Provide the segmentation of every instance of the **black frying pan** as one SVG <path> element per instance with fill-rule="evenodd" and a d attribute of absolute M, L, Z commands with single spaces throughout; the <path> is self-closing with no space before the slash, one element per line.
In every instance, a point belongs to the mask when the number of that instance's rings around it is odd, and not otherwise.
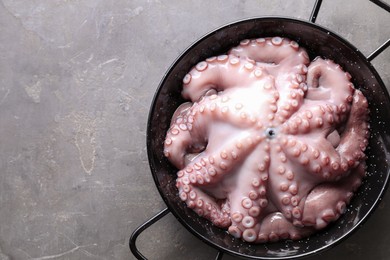
<path fill-rule="evenodd" d="M 206 35 L 192 45 L 175 61 L 162 80 L 155 95 L 151 108 L 148 121 L 147 138 L 147 147 L 150 166 L 154 180 L 159 191 L 168 208 L 154 219 L 158 219 L 170 211 L 187 229 L 204 242 L 216 248 L 221 252 L 219 256 L 224 252 L 232 255 L 254 259 L 291 259 L 316 253 L 333 246 L 345 238 L 362 225 L 378 204 L 388 184 L 390 161 L 390 137 L 388 133 L 390 120 L 390 102 L 388 93 L 379 75 L 365 56 L 352 45 L 334 33 L 312 23 L 289 18 L 271 17 L 264 17 L 239 21 L 220 28 Z M 369 101 L 371 116 L 371 135 L 367 155 L 368 175 L 352 200 L 347 212 L 334 223 L 324 230 L 317 233 L 308 238 L 297 241 L 285 241 L 274 243 L 251 245 L 233 237 L 223 230 L 212 225 L 207 220 L 200 217 L 190 209 L 180 200 L 175 183 L 177 169 L 173 167 L 163 155 L 163 143 L 172 116 L 176 108 L 184 101 L 180 94 L 184 75 L 197 63 L 209 57 L 223 54 L 232 47 L 238 45 L 241 40 L 251 38 L 266 37 L 269 36 L 280 36 L 289 38 L 294 40 L 307 49 L 311 59 L 319 55 L 325 58 L 334 60 L 352 75 L 354 85 L 363 92 Z M 133 233 L 130 243 L 133 252 L 138 258 L 142 258 L 135 246 L 135 239 L 151 222 L 141 227 Z"/>

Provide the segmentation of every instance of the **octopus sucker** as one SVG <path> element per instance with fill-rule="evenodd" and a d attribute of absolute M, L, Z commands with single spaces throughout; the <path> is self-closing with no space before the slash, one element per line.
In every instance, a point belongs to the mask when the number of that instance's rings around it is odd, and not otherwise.
<path fill-rule="evenodd" d="M 253 39 L 245 39 L 226 53 L 200 61 L 183 77 L 182 97 L 188 101 L 179 106 L 174 113 L 164 141 L 164 154 L 178 170 L 176 184 L 179 198 L 198 215 L 227 230 L 232 236 L 250 243 L 263 243 L 289 239 L 295 240 L 303 238 L 328 226 L 346 212 L 350 200 L 361 184 L 365 174 L 365 152 L 370 134 L 368 102 L 361 91 L 350 82 L 354 77 L 333 61 L 319 57 L 311 61 L 305 49 L 293 40 L 277 36 Z"/>

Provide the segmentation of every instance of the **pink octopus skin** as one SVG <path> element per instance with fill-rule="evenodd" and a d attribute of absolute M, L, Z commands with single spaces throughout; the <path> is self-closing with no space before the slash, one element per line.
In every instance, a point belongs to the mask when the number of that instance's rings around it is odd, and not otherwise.
<path fill-rule="evenodd" d="M 368 143 L 369 130 L 367 101 L 360 90 L 355 89 L 350 80 L 351 76 L 331 60 L 325 60 L 319 57 L 310 62 L 307 52 L 294 41 L 279 37 L 245 40 L 238 46 L 231 49 L 228 54 L 209 58 L 199 63 L 184 77 L 182 96 L 189 100 L 176 110 L 165 140 L 164 154 L 178 170 L 176 184 L 181 199 L 199 215 L 210 220 L 216 226 L 227 229 L 230 234 L 245 241 L 257 243 L 272 242 L 284 239 L 301 239 L 326 226 L 343 214 L 353 194 L 360 185 L 365 174 L 365 150 Z"/>

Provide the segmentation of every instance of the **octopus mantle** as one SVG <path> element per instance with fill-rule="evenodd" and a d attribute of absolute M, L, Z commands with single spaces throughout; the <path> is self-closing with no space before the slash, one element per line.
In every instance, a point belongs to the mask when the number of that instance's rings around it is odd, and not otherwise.
<path fill-rule="evenodd" d="M 365 174 L 364 151 L 368 142 L 368 103 L 361 91 L 354 88 L 349 73 L 344 72 L 340 66 L 331 61 L 318 58 L 311 62 L 306 51 L 295 42 L 285 38 L 275 37 L 243 41 L 225 55 L 209 58 L 199 63 L 184 77 L 182 96 L 191 101 L 181 105 L 176 111 L 165 140 L 164 154 L 179 170 L 176 184 L 181 199 L 198 214 L 208 219 L 216 226 L 228 229 L 229 234 L 246 241 L 258 243 L 286 239 L 299 239 L 323 228 L 343 214 L 354 192 L 360 185 Z"/>

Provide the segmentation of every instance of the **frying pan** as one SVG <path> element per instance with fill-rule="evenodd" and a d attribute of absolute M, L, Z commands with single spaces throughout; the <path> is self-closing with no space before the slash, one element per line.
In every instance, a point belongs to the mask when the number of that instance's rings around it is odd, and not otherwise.
<path fill-rule="evenodd" d="M 311 255 L 332 247 L 344 239 L 363 224 L 379 203 L 388 185 L 390 162 L 390 137 L 389 133 L 390 113 L 390 102 L 389 95 L 383 82 L 369 61 L 380 52 L 375 53 L 367 58 L 354 46 L 333 32 L 313 23 L 315 15 L 315 10 L 310 22 L 284 17 L 265 17 L 242 20 L 222 27 L 207 34 L 190 46 L 173 64 L 166 73 L 157 90 L 152 103 L 148 120 L 147 137 L 147 148 L 150 167 L 156 186 L 167 207 L 135 231 L 130 240 L 130 247 L 134 255 L 140 259 L 145 259 L 135 245 L 136 239 L 143 230 L 165 215 L 170 212 L 192 233 L 200 239 L 218 250 L 217 260 L 221 258 L 224 253 L 251 259 L 291 259 Z M 244 39 L 278 36 L 290 38 L 296 41 L 307 50 L 311 59 L 317 56 L 333 60 L 351 74 L 354 85 L 363 92 L 369 102 L 371 134 L 367 151 L 367 175 L 358 191 L 353 198 L 346 213 L 325 229 L 305 239 L 294 241 L 284 241 L 272 243 L 253 245 L 234 238 L 225 231 L 215 226 L 186 207 L 185 203 L 180 200 L 175 183 L 177 169 L 175 169 L 163 155 L 163 145 L 166 133 L 169 127 L 171 118 L 176 108 L 185 101 L 181 96 L 182 79 L 189 70 L 200 61 L 212 56 L 221 55 Z"/>

